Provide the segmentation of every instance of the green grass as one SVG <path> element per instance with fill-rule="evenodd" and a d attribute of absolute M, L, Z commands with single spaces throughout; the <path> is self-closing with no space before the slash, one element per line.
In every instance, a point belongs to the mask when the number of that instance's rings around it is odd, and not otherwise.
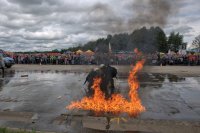
<path fill-rule="evenodd" d="M 0 133 L 37 133 L 33 130 L 34 131 L 26 131 L 24 130 L 16 131 L 5 128 L 0 128 Z"/>

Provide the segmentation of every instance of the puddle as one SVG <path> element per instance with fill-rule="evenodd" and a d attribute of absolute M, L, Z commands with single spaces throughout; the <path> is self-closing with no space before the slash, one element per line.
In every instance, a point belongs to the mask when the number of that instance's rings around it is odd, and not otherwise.
<path fill-rule="evenodd" d="M 4 79 L 0 79 L 0 111 L 7 110 L 12 111 L 27 112 L 31 112 L 38 115 L 38 121 L 34 124 L 27 124 L 25 125 L 19 122 L 8 122 L 0 121 L 0 124 L 13 127 L 25 128 L 33 128 L 56 131 L 60 131 L 59 132 L 68 130 L 66 125 L 57 125 L 52 122 L 56 117 L 66 112 L 65 107 L 72 101 L 77 100 L 82 98 L 84 94 L 81 89 L 85 80 L 87 73 L 69 73 L 68 71 L 62 72 L 38 71 L 31 72 L 14 72 L 7 74 Z M 139 117 L 141 119 L 164 119 L 187 120 L 193 120 L 197 121 L 200 120 L 200 102 L 199 98 L 200 92 L 200 77 L 179 77 L 175 75 L 155 74 L 147 73 L 143 73 L 138 75 L 141 86 L 139 90 L 139 95 L 143 104 L 146 108 L 146 112 L 142 113 Z M 127 76 L 121 74 L 118 79 L 115 79 L 115 85 L 118 91 L 127 97 L 128 91 Z"/>

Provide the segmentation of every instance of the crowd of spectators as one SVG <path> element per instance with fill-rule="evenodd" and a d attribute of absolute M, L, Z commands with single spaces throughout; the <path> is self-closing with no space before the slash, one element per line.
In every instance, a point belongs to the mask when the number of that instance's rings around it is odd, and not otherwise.
<path fill-rule="evenodd" d="M 200 54 L 189 53 L 187 54 L 177 54 L 179 53 L 169 54 L 165 53 L 159 54 L 153 53 L 155 54 L 148 54 L 147 57 L 147 63 L 150 65 L 164 65 L 162 66 L 169 65 L 200 65 Z"/>
<path fill-rule="evenodd" d="M 13 58 L 14 58 L 16 64 L 37 64 L 44 65 L 49 64 L 56 65 L 60 64 L 65 65 L 75 65 L 88 64 L 92 64 L 93 60 L 94 60 L 93 56 L 87 55 L 77 54 L 73 53 L 67 54 L 52 53 L 50 53 L 52 54 L 15 54 Z"/>
<path fill-rule="evenodd" d="M 44 65 L 49 64 L 56 65 L 60 64 L 61 65 L 79 65 L 104 64 L 108 63 L 114 65 L 128 65 L 132 64 L 137 61 L 140 57 L 133 53 L 115 53 L 111 54 L 99 53 L 91 54 L 91 55 L 76 53 L 62 54 L 56 53 L 53 53 L 49 54 L 15 54 L 13 57 L 15 61 L 16 64 L 37 64 Z M 200 54 L 190 54 L 192 53 L 184 54 L 185 55 L 176 53 L 172 54 L 162 53 L 153 53 L 151 54 L 145 54 L 144 57 L 146 60 L 146 64 L 151 65 L 200 65 Z"/>

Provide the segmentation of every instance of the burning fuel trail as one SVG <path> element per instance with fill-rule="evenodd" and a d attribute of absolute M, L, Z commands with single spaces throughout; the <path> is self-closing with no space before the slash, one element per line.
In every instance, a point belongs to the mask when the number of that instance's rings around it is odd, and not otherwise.
<path fill-rule="evenodd" d="M 142 112 L 145 111 L 145 107 L 141 104 L 141 101 L 138 95 L 138 93 L 137 91 L 139 87 L 139 82 L 137 79 L 137 73 L 142 69 L 145 62 L 145 60 L 143 59 L 139 61 L 136 64 L 129 73 L 128 82 L 130 90 L 129 91 L 129 98 L 131 99 L 126 99 L 120 94 L 113 94 L 110 99 L 105 99 L 105 96 L 103 92 L 101 91 L 100 86 L 101 80 L 100 78 L 96 78 L 94 79 L 94 83 L 92 87 L 94 91 L 94 96 L 92 97 L 84 97 L 81 101 L 77 101 L 73 102 L 68 106 L 65 108 L 70 109 L 78 109 L 94 111 L 96 114 L 103 113 L 110 113 L 117 114 L 124 113 L 128 113 L 129 115 L 134 117 L 138 115 Z"/>

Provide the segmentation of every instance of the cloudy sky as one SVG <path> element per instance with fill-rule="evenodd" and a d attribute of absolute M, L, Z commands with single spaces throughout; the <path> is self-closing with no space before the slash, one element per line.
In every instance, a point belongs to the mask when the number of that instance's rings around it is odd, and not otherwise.
<path fill-rule="evenodd" d="M 172 31 L 179 32 L 185 36 L 184 41 L 191 43 L 195 36 L 200 34 L 200 0 L 100 0 L 102 1 L 94 0 L 0 0 L 0 49 L 11 51 L 48 50 L 66 48 L 86 43 L 87 41 L 94 40 L 100 37 L 105 37 L 109 34 L 122 33 L 127 32 L 129 33 L 142 26 L 161 26 L 168 35 Z"/>

